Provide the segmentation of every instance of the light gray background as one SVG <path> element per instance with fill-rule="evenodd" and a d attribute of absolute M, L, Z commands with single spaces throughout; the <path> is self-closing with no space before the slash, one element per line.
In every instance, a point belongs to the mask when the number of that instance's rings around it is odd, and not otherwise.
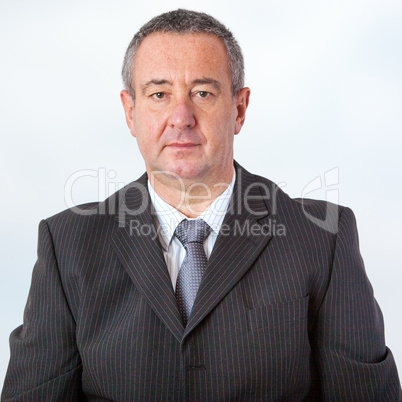
<path fill-rule="evenodd" d="M 72 197 L 76 203 L 103 199 L 117 182 L 127 183 L 142 175 L 144 165 L 133 138 L 126 127 L 119 97 L 121 87 L 120 70 L 123 54 L 134 32 L 153 15 L 179 7 L 190 8 L 211 13 L 231 28 L 244 50 L 246 65 L 246 84 L 253 90 L 245 126 L 235 142 L 235 158 L 247 169 L 276 181 L 294 198 L 315 187 L 326 172 L 332 171 L 326 185 L 310 193 L 307 197 L 336 200 L 352 208 L 357 216 L 361 249 L 369 276 L 385 318 L 387 343 L 394 353 L 397 363 L 402 371 L 401 235 L 402 219 L 401 204 L 402 52 L 402 2 L 381 0 L 347 1 L 215 1 L 156 1 L 136 2 L 127 0 L 54 2 L 43 0 L 0 1 L 0 52 L 1 208 L 1 268 L 0 387 L 4 377 L 9 357 L 8 336 L 12 329 L 20 325 L 36 256 L 37 226 L 39 221 L 66 208 L 65 184 L 73 173 L 86 170 L 100 178 L 88 176 L 77 179 L 72 189 Z"/>

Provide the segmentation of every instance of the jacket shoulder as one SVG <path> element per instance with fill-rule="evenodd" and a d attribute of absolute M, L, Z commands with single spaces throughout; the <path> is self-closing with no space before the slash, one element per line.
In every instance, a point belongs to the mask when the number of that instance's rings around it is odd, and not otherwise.
<path fill-rule="evenodd" d="M 293 198 L 289 195 L 276 183 L 264 177 L 257 175 L 252 175 L 254 178 L 253 182 L 261 184 L 270 200 L 270 206 L 276 203 L 276 207 L 289 208 L 295 212 L 300 212 L 307 211 L 316 214 L 320 217 L 324 216 L 329 207 L 331 209 L 338 208 L 340 211 L 347 207 L 324 200 L 297 197 Z"/>
<path fill-rule="evenodd" d="M 257 175 L 251 175 L 249 181 L 255 185 L 259 185 L 268 210 L 273 218 L 278 222 L 282 222 L 289 227 L 294 227 L 303 228 L 309 231 L 325 233 L 330 236 L 338 233 L 340 219 L 342 214 L 354 217 L 353 212 L 347 207 L 324 200 L 319 200 L 299 197 L 293 198 L 286 193 L 281 187 L 272 181 L 264 177 Z"/>

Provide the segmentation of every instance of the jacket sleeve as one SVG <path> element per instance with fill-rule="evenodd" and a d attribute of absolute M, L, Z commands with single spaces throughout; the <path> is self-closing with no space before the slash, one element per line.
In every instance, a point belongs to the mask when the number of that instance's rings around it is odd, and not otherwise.
<path fill-rule="evenodd" d="M 359 250 L 358 237 L 355 218 L 352 211 L 348 208 L 344 208 L 341 213 L 335 247 L 331 277 L 329 284 L 315 323 L 313 340 L 316 360 L 321 387 L 321 399 L 335 401 L 341 400 L 360 401 L 401 401 L 401 390 L 396 367 L 391 351 L 385 346 L 383 318 L 379 307 L 374 297 L 372 288 L 367 277 Z"/>
<path fill-rule="evenodd" d="M 39 224 L 38 258 L 33 271 L 31 287 L 24 313 L 23 325 L 15 329 L 10 336 L 10 347 L 11 355 L 2 393 L 1 400 L 8 401 L 44 400 L 61 401 L 76 401 L 82 399 L 81 380 L 82 366 L 75 340 L 76 324 L 68 304 L 59 273 L 52 238 L 47 222 L 43 221 Z"/>

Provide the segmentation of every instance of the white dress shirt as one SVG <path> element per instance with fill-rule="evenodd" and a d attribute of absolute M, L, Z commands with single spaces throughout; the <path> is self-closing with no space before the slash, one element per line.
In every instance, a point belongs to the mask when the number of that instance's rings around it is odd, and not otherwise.
<path fill-rule="evenodd" d="M 148 189 L 155 213 L 157 218 L 155 223 L 157 227 L 158 238 L 162 246 L 164 256 L 169 274 L 172 282 L 173 290 L 175 291 L 177 277 L 181 265 L 184 259 L 186 252 L 179 240 L 174 235 L 177 225 L 184 219 L 189 219 L 179 211 L 167 203 L 156 194 L 149 180 L 148 181 Z M 200 216 L 194 219 L 202 219 L 210 226 L 212 230 L 204 242 L 204 247 L 207 259 L 209 259 L 219 233 L 231 198 L 236 177 L 235 170 L 231 182 L 225 191 L 217 197 L 214 201 Z"/>

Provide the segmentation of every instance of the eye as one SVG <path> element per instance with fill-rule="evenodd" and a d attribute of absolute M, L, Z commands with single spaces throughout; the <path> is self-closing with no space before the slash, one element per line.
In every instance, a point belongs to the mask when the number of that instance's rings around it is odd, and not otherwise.
<path fill-rule="evenodd" d="M 207 91 L 199 91 L 198 90 L 197 95 L 202 98 L 206 98 L 211 95 L 211 93 Z"/>
<path fill-rule="evenodd" d="M 151 97 L 155 98 L 161 100 L 159 99 L 164 99 L 165 97 L 165 93 L 163 92 L 159 92 L 152 94 Z"/>

